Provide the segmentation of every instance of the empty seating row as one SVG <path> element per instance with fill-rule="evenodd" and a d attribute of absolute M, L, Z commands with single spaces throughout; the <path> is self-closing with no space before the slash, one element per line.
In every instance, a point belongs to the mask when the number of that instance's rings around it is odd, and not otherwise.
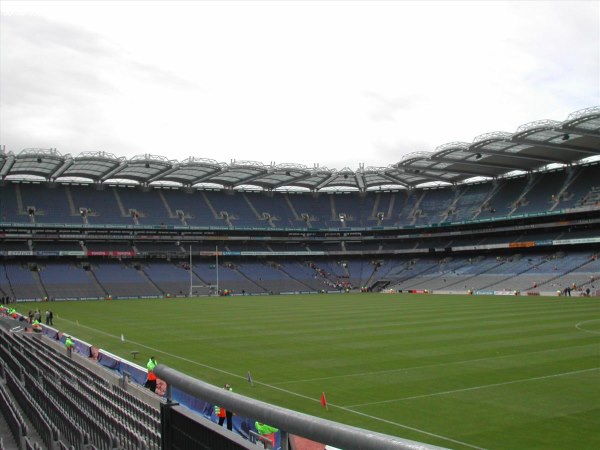
<path fill-rule="evenodd" d="M 0 410 L 8 426 L 15 441 L 22 447 L 21 441 L 29 434 L 28 428 L 19 410 L 14 404 L 5 390 L 4 386 L 0 384 Z"/>
<path fill-rule="evenodd" d="M 109 383 L 102 377 L 79 365 L 42 341 L 41 336 L 27 333 L 7 333 L 0 330 L 0 361 L 7 378 L 7 384 L 19 402 L 20 407 L 28 413 L 26 407 L 30 403 L 36 407 L 30 418 L 40 436 L 48 448 L 100 449 L 155 450 L 160 449 L 160 420 L 158 411 L 120 388 L 115 391 L 109 388 Z"/>

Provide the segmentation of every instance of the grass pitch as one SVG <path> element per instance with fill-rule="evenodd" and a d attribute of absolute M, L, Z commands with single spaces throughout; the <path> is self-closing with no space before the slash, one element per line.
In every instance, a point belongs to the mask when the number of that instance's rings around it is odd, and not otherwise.
<path fill-rule="evenodd" d="M 57 328 L 130 360 L 132 349 L 141 352 L 136 362 L 144 365 L 151 354 L 163 363 L 215 385 L 231 382 L 236 392 L 302 412 L 372 430 L 455 449 L 600 449 L 600 300 L 592 298 L 496 297 L 424 295 L 345 294 L 78 302 L 18 305 L 21 313 L 37 307 L 52 307 Z M 325 411 L 319 401 L 324 391 L 330 408 Z M 253 387 L 245 380 L 250 370 L 254 383 Z"/>

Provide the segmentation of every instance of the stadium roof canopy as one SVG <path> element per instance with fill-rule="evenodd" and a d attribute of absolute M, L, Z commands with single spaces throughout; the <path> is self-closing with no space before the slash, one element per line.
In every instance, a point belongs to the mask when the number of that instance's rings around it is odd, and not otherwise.
<path fill-rule="evenodd" d="M 181 186 L 251 187 L 268 190 L 284 190 L 305 189 L 313 191 L 330 190 L 362 191 L 384 188 L 414 187 L 428 183 L 447 183 L 454 184 L 478 177 L 489 178 L 501 177 L 516 171 L 537 171 L 551 164 L 569 165 L 591 157 L 600 156 L 600 105 L 571 113 L 565 121 L 542 120 L 523 125 L 513 133 L 493 132 L 476 137 L 471 143 L 454 142 L 443 145 L 430 152 L 416 152 L 405 155 L 400 162 L 384 167 L 332 170 L 318 166 L 310 167 L 298 164 L 265 165 L 259 162 L 247 161 L 233 161 L 229 164 L 207 159 L 191 157 L 183 161 L 169 160 L 165 156 L 139 155 L 128 159 L 103 152 L 82 152 L 78 156 L 62 155 L 55 149 L 25 149 L 18 153 L 0 151 L 0 179 L 40 179 L 48 181 L 66 181 L 76 179 L 101 183 L 122 180 L 143 185 L 171 184 Z"/>

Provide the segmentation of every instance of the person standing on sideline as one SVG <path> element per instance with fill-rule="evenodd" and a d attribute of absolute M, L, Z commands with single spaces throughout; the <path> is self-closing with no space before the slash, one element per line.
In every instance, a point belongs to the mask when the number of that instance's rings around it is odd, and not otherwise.
<path fill-rule="evenodd" d="M 53 326 L 53 314 L 51 310 L 49 310 L 48 313 L 49 313 L 48 317 L 48 321 L 49 321 L 48 325 Z"/>
<path fill-rule="evenodd" d="M 65 346 L 67 351 L 67 355 L 70 359 L 72 356 L 72 350 L 74 346 L 74 342 L 72 340 L 70 336 L 67 336 L 65 342 Z"/>
<path fill-rule="evenodd" d="M 154 375 L 154 368 L 155 368 L 157 364 L 156 360 L 154 356 L 151 356 L 147 364 L 148 375 L 147 380 L 145 384 L 145 386 L 153 392 L 157 391 L 156 390 L 157 380 L 155 373 Z"/>
<path fill-rule="evenodd" d="M 221 427 L 227 419 L 227 429 L 231 431 L 232 429 L 232 420 L 233 412 L 229 411 L 222 407 L 215 405 L 214 410 L 216 415 L 219 419 L 218 423 Z M 229 391 L 232 391 L 232 387 L 226 383 L 223 388 Z"/>

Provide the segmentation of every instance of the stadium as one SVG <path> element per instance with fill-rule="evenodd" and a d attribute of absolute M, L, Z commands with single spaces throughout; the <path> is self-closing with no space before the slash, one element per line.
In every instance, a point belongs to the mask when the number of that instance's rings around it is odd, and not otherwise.
<path fill-rule="evenodd" d="M 0 329 L 0 448 L 100 449 L 251 448 L 317 449 L 330 448 L 598 448 L 598 354 L 600 275 L 600 106 L 571 113 L 564 121 L 539 121 L 523 125 L 513 133 L 488 133 L 467 142 L 452 142 L 427 153 L 414 153 L 387 167 L 332 170 L 295 164 L 280 165 L 190 158 L 180 162 L 149 154 L 128 159 L 101 152 L 63 155 L 55 149 L 2 150 L 0 154 L 0 293 L 4 306 Z M 159 386 L 155 394 L 142 387 L 147 379 L 146 358 L 157 355 Z M 232 432 L 216 425 L 217 404 L 235 413 Z M 33 326 L 29 311 L 54 311 L 54 322 Z M 253 426 L 260 421 L 279 429 L 272 443 Z M 67 334 L 76 342 L 72 354 L 64 351 Z M 221 388 L 224 382 L 234 383 L 234 393 Z"/>

